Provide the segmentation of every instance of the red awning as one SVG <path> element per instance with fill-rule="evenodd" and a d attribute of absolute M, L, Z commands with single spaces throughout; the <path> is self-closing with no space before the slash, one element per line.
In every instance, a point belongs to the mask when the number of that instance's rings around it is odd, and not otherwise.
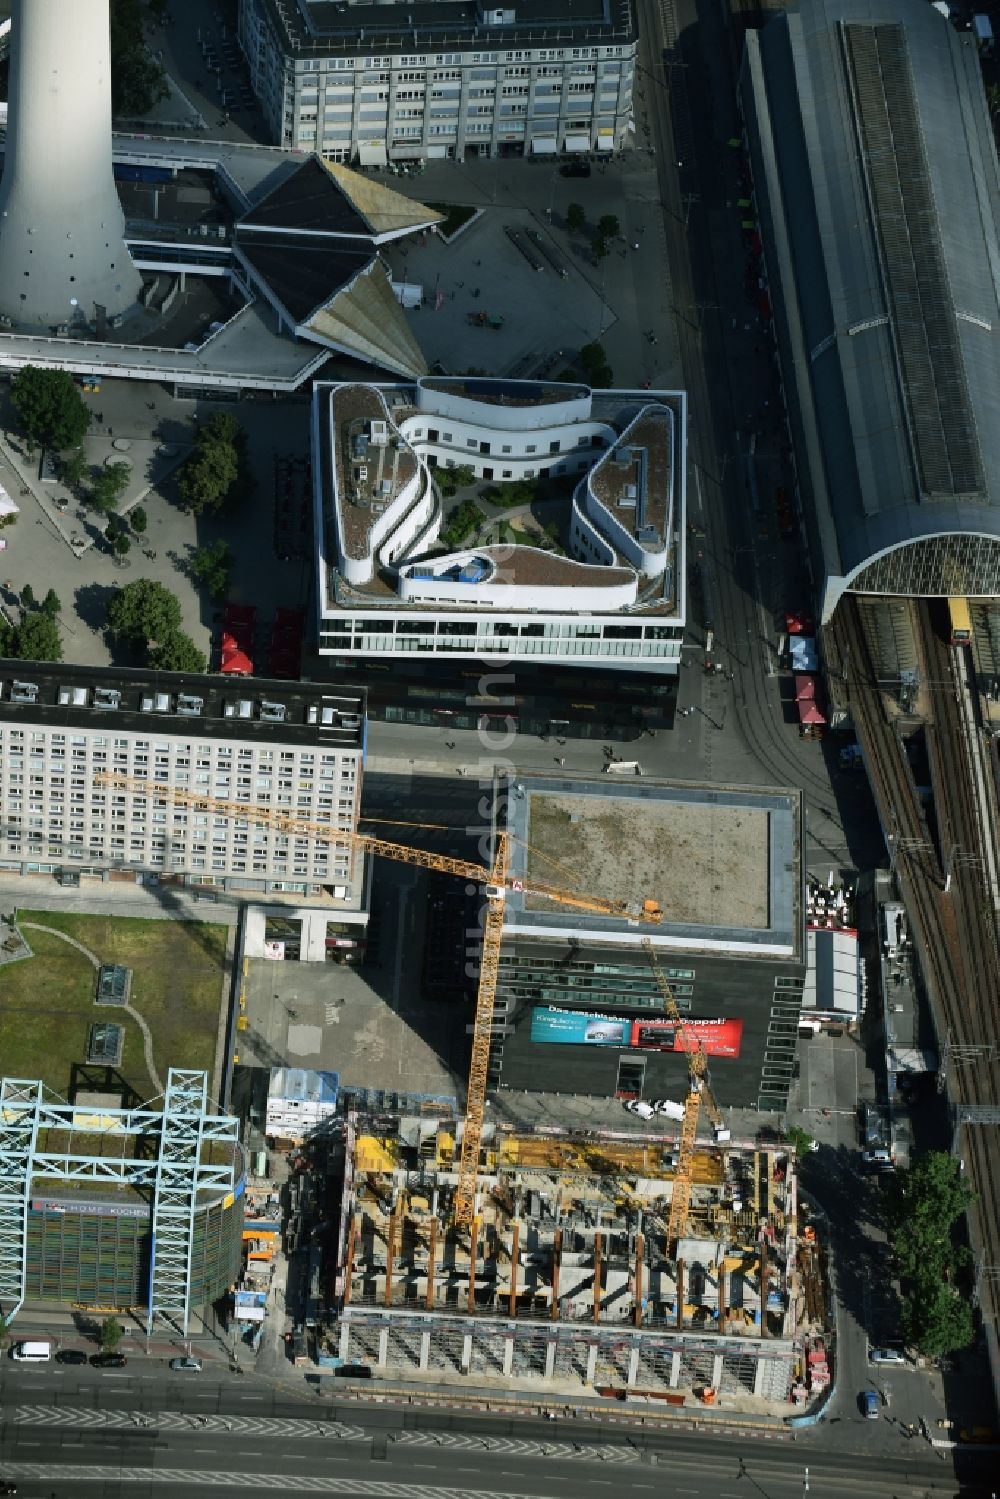
<path fill-rule="evenodd" d="M 796 701 L 800 703 L 816 700 L 816 677 L 805 674 L 795 674 L 794 679 Z"/>
<path fill-rule="evenodd" d="M 826 718 L 814 701 L 798 700 L 797 705 L 800 723 L 804 726 L 817 726 L 826 724 Z"/>
<path fill-rule="evenodd" d="M 790 634 L 797 634 L 812 635 L 814 631 L 814 621 L 810 614 L 786 612 L 784 616 L 786 631 Z"/>
<path fill-rule="evenodd" d="M 221 671 L 226 674 L 253 675 L 253 663 L 244 651 L 238 648 L 234 648 L 228 651 L 223 651 L 221 663 Z"/>

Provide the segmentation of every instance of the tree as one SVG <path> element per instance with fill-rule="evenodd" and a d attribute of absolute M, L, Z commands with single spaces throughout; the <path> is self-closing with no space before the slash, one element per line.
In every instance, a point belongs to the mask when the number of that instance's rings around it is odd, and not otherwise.
<path fill-rule="evenodd" d="M 939 1357 L 968 1346 L 974 1338 L 974 1322 L 968 1301 L 952 1286 L 942 1281 L 927 1277 L 904 1302 L 902 1314 L 903 1333 L 907 1343 L 917 1348 L 927 1357 Z"/>
<path fill-rule="evenodd" d="M 602 236 L 598 236 L 593 243 L 593 251 L 595 259 L 599 262 L 605 259 L 609 253 L 609 247 L 606 239 Z"/>
<path fill-rule="evenodd" d="M 21 659 L 37 661 L 58 661 L 62 659 L 62 644 L 57 623 L 47 613 L 34 612 L 25 616 L 14 630 L 12 654 Z"/>
<path fill-rule="evenodd" d="M 20 601 L 22 606 L 26 609 L 30 609 L 36 607 L 37 601 L 30 583 L 25 583 L 20 594 Z"/>
<path fill-rule="evenodd" d="M 248 492 L 245 456 L 245 434 L 238 421 L 231 414 L 223 412 L 216 414 L 200 426 L 197 433 L 195 451 L 184 466 L 178 484 L 185 507 L 196 514 L 218 510 L 234 490 Z"/>
<path fill-rule="evenodd" d="M 586 213 L 584 208 L 581 204 L 574 202 L 568 205 L 566 212 L 566 221 L 568 229 L 572 232 L 580 232 L 586 223 Z"/>
<path fill-rule="evenodd" d="M 69 489 L 76 489 L 81 483 L 87 472 L 87 461 L 82 448 L 76 447 L 62 457 L 59 467 L 59 473 L 62 481 Z"/>
<path fill-rule="evenodd" d="M 973 1193 L 961 1172 L 958 1162 L 946 1152 L 928 1151 L 918 1156 L 908 1171 L 897 1173 L 888 1205 L 890 1240 L 895 1253 L 905 1252 L 915 1238 L 929 1246 L 950 1235 L 953 1224 L 964 1214 L 973 1200 Z"/>
<path fill-rule="evenodd" d="M 620 236 L 621 230 L 618 218 L 612 214 L 605 214 L 599 219 L 597 227 L 599 235 L 606 240 L 614 239 Z"/>
<path fill-rule="evenodd" d="M 54 619 L 61 613 L 61 601 L 53 588 L 49 588 L 42 602 L 41 607 L 42 611 L 51 618 Z"/>
<path fill-rule="evenodd" d="M 120 1322 L 113 1316 L 109 1316 L 104 1319 L 101 1328 L 101 1352 L 112 1353 L 118 1349 L 125 1331 Z"/>
<path fill-rule="evenodd" d="M 131 549 L 131 540 L 127 532 L 123 530 L 115 530 L 112 537 L 112 546 L 115 555 L 119 557 L 125 557 Z"/>
<path fill-rule="evenodd" d="M 137 505 L 129 512 L 128 519 L 133 531 L 140 536 L 146 532 L 147 528 L 147 515 L 143 507 Z"/>
<path fill-rule="evenodd" d="M 8 620 L 0 613 L 0 657 L 11 657 L 15 654 L 14 649 L 14 631 Z"/>
<path fill-rule="evenodd" d="M 967 1345 L 973 1334 L 972 1316 L 954 1284 L 967 1270 L 968 1253 L 954 1244 L 954 1226 L 973 1201 L 973 1193 L 961 1173 L 959 1163 L 947 1153 L 931 1151 L 917 1157 L 909 1171 L 897 1173 L 887 1205 L 889 1240 L 904 1287 L 903 1306 L 904 1330 L 909 1341 L 930 1357 Z"/>
<path fill-rule="evenodd" d="M 115 115 L 143 115 L 160 99 L 168 95 L 164 71 L 148 52 L 143 37 L 143 16 L 140 0 L 112 0 L 110 11 L 110 25 L 112 108 Z"/>
<path fill-rule="evenodd" d="M 599 342 L 591 342 L 580 349 L 579 362 L 590 385 L 595 388 L 609 388 L 613 383 L 613 373 L 607 362 L 605 351 Z"/>
<path fill-rule="evenodd" d="M 206 659 L 203 653 L 199 651 L 188 635 L 178 630 L 169 632 L 158 644 L 149 646 L 148 663 L 151 668 L 166 671 L 192 673 L 203 673 L 206 668 Z"/>
<path fill-rule="evenodd" d="M 146 578 L 140 578 L 125 586 L 114 598 L 108 608 L 107 624 L 112 633 L 138 646 L 148 647 L 151 643 L 162 642 L 179 629 L 181 621 L 181 607 L 175 596 L 161 584 Z"/>
<path fill-rule="evenodd" d="M 228 591 L 231 561 L 229 548 L 224 540 L 220 539 L 213 543 L 197 549 L 191 558 L 191 572 L 195 580 L 203 584 L 214 597 L 221 597 Z"/>
<path fill-rule="evenodd" d="M 456 486 L 459 487 L 467 486 L 475 482 L 475 471 L 471 465 L 463 464 L 455 467 L 451 472 Z"/>
<path fill-rule="evenodd" d="M 11 399 L 18 416 L 23 433 L 31 447 L 48 447 L 58 451 L 78 447 L 89 426 L 89 412 L 72 378 L 66 371 L 43 369 L 27 365 L 11 381 Z"/>
<path fill-rule="evenodd" d="M 785 1132 L 785 1141 L 795 1149 L 797 1155 L 802 1156 L 809 1152 L 813 1144 L 813 1137 L 805 1130 L 797 1126 L 792 1126 Z"/>
<path fill-rule="evenodd" d="M 90 496 L 90 504 L 101 513 L 109 514 L 115 510 L 118 500 L 128 486 L 132 472 L 129 464 L 122 462 L 115 462 L 101 469 L 93 485 Z"/>

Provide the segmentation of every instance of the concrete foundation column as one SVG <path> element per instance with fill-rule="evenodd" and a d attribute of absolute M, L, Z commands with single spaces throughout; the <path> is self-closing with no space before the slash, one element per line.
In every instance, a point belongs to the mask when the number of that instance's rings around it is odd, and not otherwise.
<path fill-rule="evenodd" d="M 551 1379 L 554 1374 L 554 1370 L 556 1346 L 555 1342 L 548 1342 L 546 1346 L 544 1373 L 546 1379 Z"/>
<path fill-rule="evenodd" d="M 627 1378 L 627 1384 L 629 1388 L 634 1387 L 638 1375 L 639 1353 L 639 1349 L 637 1345 L 632 1347 L 629 1354 L 629 1358 Z"/>
<path fill-rule="evenodd" d="M 341 1323 L 339 1346 L 339 1356 L 344 1362 L 349 1361 L 350 1335 L 350 1325 L 347 1321 Z"/>
<path fill-rule="evenodd" d="M 389 1329 L 385 1327 L 381 1329 L 379 1336 L 378 1361 L 378 1367 L 383 1368 L 385 1367 L 387 1360 Z"/>
<path fill-rule="evenodd" d="M 592 1344 L 588 1351 L 586 1374 L 586 1380 L 588 1384 L 593 1384 L 596 1370 L 597 1354 L 597 1344 Z"/>
<path fill-rule="evenodd" d="M 514 1346 L 514 1337 L 508 1337 L 505 1341 L 504 1345 L 503 1364 L 503 1373 L 505 1377 L 511 1377 L 512 1373 Z"/>
<path fill-rule="evenodd" d="M 472 1338 L 471 1334 L 466 1334 L 463 1338 L 462 1353 L 461 1358 L 462 1372 L 468 1374 L 471 1368 L 472 1354 Z"/>
<path fill-rule="evenodd" d="M 765 1359 L 758 1358 L 755 1365 L 753 1393 L 756 1396 L 764 1396 L 765 1374 Z"/>
<path fill-rule="evenodd" d="M 675 1389 L 678 1387 L 680 1376 L 681 1360 L 681 1356 L 679 1352 L 675 1351 L 671 1357 L 671 1364 L 668 1384 L 670 1388 Z"/>
<path fill-rule="evenodd" d="M 720 1354 L 716 1354 L 713 1361 L 712 1384 L 714 1388 L 718 1389 L 721 1384 L 723 1369 L 723 1356 Z"/>
<path fill-rule="evenodd" d="M 421 1371 L 426 1371 L 428 1365 L 431 1335 L 429 1331 L 424 1331 L 421 1335 L 420 1343 L 419 1362 L 418 1366 Z"/>

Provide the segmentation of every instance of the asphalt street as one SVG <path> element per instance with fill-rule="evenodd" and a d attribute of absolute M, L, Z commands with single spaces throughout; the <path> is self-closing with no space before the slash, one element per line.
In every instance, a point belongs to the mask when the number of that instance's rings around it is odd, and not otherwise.
<path fill-rule="evenodd" d="M 840 1416 L 814 1429 L 795 1432 L 779 1424 L 720 1427 L 719 1419 L 692 1412 L 676 1424 L 622 1424 L 600 1410 L 550 1422 L 533 1417 L 350 1400 L 331 1382 L 307 1396 L 256 1378 L 212 1371 L 188 1375 L 171 1372 L 164 1357 L 146 1359 L 131 1349 L 128 1370 L 0 1365 L 0 1478 L 17 1482 L 20 1494 L 142 1494 L 168 1485 L 190 1494 L 218 1486 L 248 1493 L 265 1489 L 431 1499 L 443 1493 L 587 1497 L 593 1489 L 625 1485 L 639 1493 L 656 1490 L 709 1499 L 751 1499 L 754 1491 L 773 1499 L 804 1492 L 804 1469 L 809 1468 L 809 1494 L 833 1496 L 956 1493 L 954 1453 L 934 1450 L 922 1440 L 903 1440 L 901 1431 L 885 1419 L 869 1423 L 844 1400 Z M 991 1454 L 963 1453 L 968 1494 L 988 1494 Z"/>

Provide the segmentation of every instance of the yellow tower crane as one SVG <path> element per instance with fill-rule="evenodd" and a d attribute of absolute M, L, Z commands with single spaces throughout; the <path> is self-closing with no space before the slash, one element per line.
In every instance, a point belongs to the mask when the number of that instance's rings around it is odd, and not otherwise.
<path fill-rule="evenodd" d="M 509 835 L 502 831 L 497 833 L 492 867 L 301 818 L 266 807 L 211 797 L 145 779 L 102 771 L 95 776 L 95 783 L 280 831 L 381 856 L 404 863 L 463 877 L 485 887 L 486 907 L 466 1107 L 454 1217 L 459 1226 L 468 1227 L 474 1217 L 477 1175 L 484 1118 L 488 1066 L 506 894 L 509 890 L 544 896 L 566 907 L 643 923 L 658 924 L 663 914 L 657 902 L 650 900 L 634 902 L 579 894 L 542 881 L 511 876 L 509 865 Z"/>
<path fill-rule="evenodd" d="M 647 937 L 643 944 L 668 1014 L 677 1026 L 683 1048 L 688 1058 L 689 1090 L 685 1100 L 676 1165 L 673 1181 L 667 1238 L 672 1247 L 685 1232 L 688 1221 L 692 1183 L 693 1161 L 700 1114 L 703 1105 L 712 1122 L 716 1141 L 720 1143 L 730 1138 L 730 1132 L 725 1126 L 722 1114 L 711 1090 L 708 1077 L 708 1060 L 696 1033 L 687 1027 L 669 983 L 660 966 L 652 943 Z"/>

